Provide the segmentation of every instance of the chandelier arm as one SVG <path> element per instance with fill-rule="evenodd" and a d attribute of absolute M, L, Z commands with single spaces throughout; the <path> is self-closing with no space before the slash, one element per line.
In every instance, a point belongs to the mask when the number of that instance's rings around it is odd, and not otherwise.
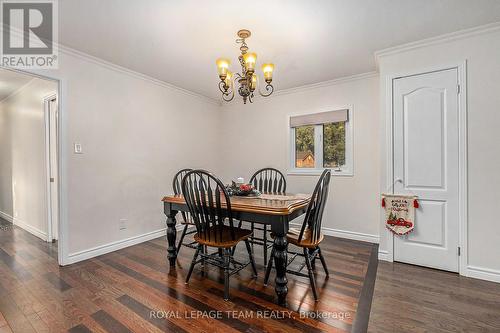
<path fill-rule="evenodd" d="M 258 75 L 257 78 L 257 82 L 259 93 L 261 96 L 266 97 L 270 96 L 274 91 L 274 88 L 272 84 L 266 82 L 265 90 L 264 92 L 262 91 Z"/>
<path fill-rule="evenodd" d="M 226 94 L 227 93 L 227 89 L 225 89 L 225 82 L 221 80 L 220 82 L 219 80 L 219 86 L 218 84 L 219 90 L 220 90 L 222 94 Z"/>
<path fill-rule="evenodd" d="M 222 95 L 222 99 L 227 102 L 231 101 L 234 97 L 234 90 L 232 86 L 232 82 L 231 81 L 231 85 L 226 89 L 224 81 L 220 81 L 219 84 L 219 90 L 221 91 Z"/>
<path fill-rule="evenodd" d="M 235 91 L 231 90 L 231 93 L 227 93 L 222 95 L 222 99 L 226 102 L 229 102 L 233 100 L 234 96 L 234 92 Z"/>
<path fill-rule="evenodd" d="M 259 94 L 264 97 L 268 97 L 269 96 L 274 92 L 274 88 L 273 85 L 268 83 L 265 87 L 266 92 L 264 94 L 259 88 Z"/>

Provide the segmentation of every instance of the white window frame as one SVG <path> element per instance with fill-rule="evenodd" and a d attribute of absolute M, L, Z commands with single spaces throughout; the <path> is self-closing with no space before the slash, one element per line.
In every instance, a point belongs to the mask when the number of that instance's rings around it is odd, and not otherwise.
<path fill-rule="evenodd" d="M 295 156 L 296 152 L 295 141 L 295 128 L 290 127 L 290 118 L 297 115 L 289 115 L 287 124 L 289 136 L 289 168 L 287 174 L 290 175 L 312 175 L 316 176 L 321 174 L 325 168 L 323 166 L 323 124 L 315 125 L 314 135 L 315 149 L 314 155 L 315 159 L 315 168 L 297 168 L 295 164 L 296 162 Z M 350 105 L 349 106 L 330 108 L 315 112 L 316 113 L 331 111 L 337 111 L 348 110 L 348 121 L 346 122 L 345 129 L 346 138 L 345 165 L 338 169 L 336 168 L 330 168 L 332 172 L 332 176 L 354 176 L 353 159 L 353 130 L 354 126 L 353 107 L 354 106 Z"/>

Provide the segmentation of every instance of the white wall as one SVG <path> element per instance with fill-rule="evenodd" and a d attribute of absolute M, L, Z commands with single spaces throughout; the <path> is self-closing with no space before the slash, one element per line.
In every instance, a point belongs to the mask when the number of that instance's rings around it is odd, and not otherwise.
<path fill-rule="evenodd" d="M 91 58 L 68 52 L 60 54 L 60 70 L 37 72 L 62 80 L 62 172 L 64 185 L 61 197 L 67 238 L 61 245 L 65 254 L 65 264 L 99 253 L 100 247 L 161 230 L 165 225 L 160 198 L 170 191 L 170 182 L 175 171 L 183 167 L 202 167 L 212 170 L 227 181 L 238 176 L 248 177 L 258 168 L 272 166 L 284 170 L 289 167 L 287 115 L 314 112 L 329 107 L 354 105 L 354 177 L 333 177 L 328 208 L 325 213 L 324 227 L 336 234 L 374 241 L 381 235 L 381 251 L 387 250 L 386 233 L 382 224 L 379 194 L 385 190 L 385 151 L 382 143 L 385 138 L 385 77 L 391 74 L 468 60 L 469 168 L 469 265 L 495 273 L 500 270 L 499 254 L 500 230 L 496 224 L 494 207 L 500 201 L 499 153 L 499 147 L 496 141 L 499 125 L 500 32 L 494 32 L 421 48 L 415 47 L 402 53 L 382 55 L 379 60 L 381 75 L 333 82 L 276 94 L 268 99 L 260 98 L 254 104 L 242 106 L 239 101 L 221 107 L 210 100 L 154 81 Z M 290 192 L 311 192 L 317 177 L 288 175 Z M 73 142 L 82 142 L 84 155 L 72 154 Z M 128 230 L 118 231 L 119 218 L 128 218 Z"/>
<path fill-rule="evenodd" d="M 254 104 L 243 105 L 240 101 L 225 105 L 222 109 L 221 130 L 221 147 L 223 176 L 226 181 L 241 176 L 248 180 L 253 172 L 263 167 L 271 166 L 286 172 L 289 166 L 288 116 L 292 114 L 303 114 L 317 112 L 329 107 L 336 108 L 352 105 L 354 122 L 354 176 L 333 176 L 332 180 L 328 205 L 323 220 L 323 226 L 328 233 L 335 234 L 342 232 L 342 236 L 378 242 L 379 226 L 378 220 L 379 202 L 377 195 L 379 187 L 379 146 L 378 142 L 379 132 L 379 77 L 372 74 L 349 79 L 335 81 L 307 88 L 298 89 L 266 98 L 256 98 Z M 298 175 L 287 175 L 288 192 L 311 193 L 319 176 Z"/>
<path fill-rule="evenodd" d="M 38 74 L 61 79 L 62 85 L 60 114 L 62 125 L 62 181 L 61 204 L 63 208 L 61 219 L 63 260 L 64 265 L 115 249 L 131 242 L 160 235 L 166 226 L 161 198 L 171 192 L 171 180 L 177 170 L 184 167 L 201 167 L 213 169 L 215 162 L 216 133 L 219 114 L 218 105 L 211 100 L 172 87 L 101 61 L 70 51 L 61 52 L 59 70 L 37 70 Z M 82 144 L 84 154 L 73 154 L 73 145 L 76 141 Z M 119 221 L 127 218 L 127 230 L 119 231 Z"/>
<path fill-rule="evenodd" d="M 388 75 L 420 71 L 420 70 L 443 65 L 457 64 L 467 59 L 468 159 L 468 197 L 469 201 L 468 228 L 469 237 L 468 248 L 468 264 L 472 276 L 500 280 L 500 231 L 497 211 L 500 200 L 500 147 L 498 137 L 500 125 L 500 31 L 498 26 L 487 33 L 473 34 L 468 37 L 410 49 L 402 52 L 382 54 L 379 59 L 381 90 L 381 103 L 383 112 L 381 112 L 382 136 L 381 142 L 385 142 L 385 81 Z M 387 250 L 387 234 L 384 230 L 381 234 L 381 251 Z M 381 191 L 385 191 L 385 163 L 381 170 Z M 385 149 L 381 149 L 381 162 L 385 162 Z"/>
<path fill-rule="evenodd" d="M 48 224 L 47 216 L 45 145 L 44 98 L 57 92 L 57 84 L 46 80 L 34 79 L 0 103 L 0 111 L 2 119 L 0 123 L 0 131 L 7 133 L 9 137 L 1 136 L 7 140 L 0 141 L 0 147 L 2 159 L 0 166 L 0 176 L 2 180 L 2 200 L 0 200 L 0 211 L 13 217 L 14 223 L 46 241 Z"/>

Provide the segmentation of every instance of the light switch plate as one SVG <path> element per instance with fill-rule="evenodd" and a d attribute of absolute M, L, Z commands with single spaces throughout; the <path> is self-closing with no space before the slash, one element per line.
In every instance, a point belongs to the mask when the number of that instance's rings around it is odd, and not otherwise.
<path fill-rule="evenodd" d="M 123 230 L 127 229 L 127 219 L 123 219 L 123 218 L 119 220 L 119 230 Z"/>
<path fill-rule="evenodd" d="M 74 153 L 77 154 L 81 154 L 83 153 L 82 148 L 82 147 L 81 143 L 74 143 Z"/>

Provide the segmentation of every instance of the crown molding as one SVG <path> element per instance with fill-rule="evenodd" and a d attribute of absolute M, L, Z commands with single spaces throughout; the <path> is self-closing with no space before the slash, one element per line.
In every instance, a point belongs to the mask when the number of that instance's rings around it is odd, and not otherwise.
<path fill-rule="evenodd" d="M 312 90 L 352 82 L 360 80 L 367 79 L 379 76 L 379 73 L 375 71 L 369 72 L 358 74 L 353 75 L 320 82 L 281 90 L 277 90 L 271 95 L 269 97 L 263 98 L 260 96 L 254 100 L 253 104 L 270 101 L 279 96 L 284 95 L 306 92 Z M 220 107 L 225 108 L 229 107 L 233 104 L 229 103 L 222 103 Z"/>
<path fill-rule="evenodd" d="M 376 77 L 380 74 L 375 71 L 371 71 L 373 72 L 368 72 L 334 79 L 306 85 L 285 89 L 281 90 L 277 90 L 272 96 L 277 96 L 303 92 L 316 89 L 350 82 L 360 80 Z"/>
<path fill-rule="evenodd" d="M 220 106 L 221 102 L 217 99 L 206 96 L 187 89 L 182 88 L 172 84 L 152 77 L 119 65 L 110 62 L 75 49 L 59 44 L 57 46 L 60 52 L 86 61 L 93 63 L 108 69 L 151 83 L 193 97 L 201 99 L 214 105 Z"/>
<path fill-rule="evenodd" d="M 198 98 L 215 105 L 220 106 L 222 102 L 217 99 L 209 97 L 199 93 L 183 88 L 177 86 L 162 80 L 157 79 L 147 75 L 122 66 L 113 63 L 67 46 L 60 43 L 54 43 L 54 48 L 60 52 L 101 66 L 108 69 L 142 80 L 149 82 L 168 89 L 182 93 L 189 96 Z M 16 34 L 22 38 L 23 32 L 18 29 L 13 29 L 12 33 Z"/>
<path fill-rule="evenodd" d="M 484 25 L 479 26 L 450 33 L 400 45 L 380 50 L 374 53 L 376 63 L 378 69 L 379 59 L 383 57 L 400 53 L 415 49 L 458 40 L 478 35 L 486 34 L 500 31 L 500 21 Z"/>
<path fill-rule="evenodd" d="M 32 83 L 35 78 L 33 78 L 31 79 L 20 87 L 2 99 L 0 100 L 0 104 L 3 104 L 6 100 L 16 96 L 28 86 Z M 11 69 L 1 66 L 0 65 L 0 69 L 5 70 L 9 70 Z"/>

